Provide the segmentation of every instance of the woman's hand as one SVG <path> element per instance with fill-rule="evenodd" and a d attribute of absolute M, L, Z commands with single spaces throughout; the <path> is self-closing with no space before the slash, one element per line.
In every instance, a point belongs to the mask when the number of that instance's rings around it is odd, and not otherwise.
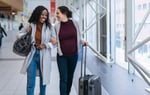
<path fill-rule="evenodd" d="M 88 46 L 88 42 L 84 41 L 82 41 L 82 45 L 84 46 Z"/>
<path fill-rule="evenodd" d="M 57 43 L 57 40 L 55 38 L 51 38 L 50 42 L 54 45 L 58 44 Z"/>
<path fill-rule="evenodd" d="M 44 44 L 42 44 L 36 47 L 41 50 L 42 49 L 46 48 L 46 45 Z"/>

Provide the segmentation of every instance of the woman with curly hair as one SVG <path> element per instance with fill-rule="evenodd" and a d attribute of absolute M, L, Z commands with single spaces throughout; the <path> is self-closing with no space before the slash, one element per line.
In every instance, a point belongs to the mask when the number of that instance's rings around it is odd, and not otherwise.
<path fill-rule="evenodd" d="M 40 94 L 38 95 L 46 95 L 46 86 L 49 82 L 50 81 L 51 63 L 51 50 L 53 47 L 57 42 L 55 38 L 56 38 L 55 32 L 51 25 L 49 21 L 49 13 L 47 9 L 43 6 L 37 6 L 33 11 L 31 16 L 28 21 L 29 23 L 30 24 L 26 26 L 28 27 L 23 28 L 22 31 L 23 32 L 27 31 L 28 32 L 33 32 L 31 33 L 33 45 L 31 51 L 25 59 L 21 72 L 23 73 L 27 73 L 27 95 L 34 95 L 35 82 L 37 74 L 40 78 Z"/>

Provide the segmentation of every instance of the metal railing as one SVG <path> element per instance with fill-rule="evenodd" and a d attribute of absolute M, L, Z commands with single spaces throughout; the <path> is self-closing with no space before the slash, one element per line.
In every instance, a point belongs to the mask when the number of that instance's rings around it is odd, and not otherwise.
<path fill-rule="evenodd" d="M 136 52 L 134 51 L 136 50 L 142 46 L 146 43 L 150 41 L 150 37 L 147 37 L 147 38 L 143 40 L 143 41 L 138 44 L 135 45 L 135 47 L 134 45 L 132 49 L 128 51 L 128 55 L 127 56 L 128 60 L 132 65 L 138 72 L 141 76 L 146 82 L 150 87 L 150 69 L 148 69 L 145 67 L 143 66 L 145 65 L 143 65 L 137 61 L 136 60 L 134 56 L 132 56 L 132 53 Z M 144 17 L 141 24 L 137 30 L 134 38 L 132 43 L 136 43 L 135 42 L 142 29 L 144 24 L 145 24 L 146 21 L 149 16 L 150 12 L 150 10 L 149 10 Z M 150 92 L 150 88 L 146 88 L 147 91 Z"/>
<path fill-rule="evenodd" d="M 107 62 L 107 58 L 94 49 L 92 46 L 88 45 L 89 48 L 96 54 L 97 54 L 97 55 L 103 62 Z"/>

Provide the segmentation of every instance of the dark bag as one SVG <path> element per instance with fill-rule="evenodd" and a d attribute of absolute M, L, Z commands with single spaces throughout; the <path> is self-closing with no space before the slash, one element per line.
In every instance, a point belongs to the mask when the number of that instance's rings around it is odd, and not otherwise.
<path fill-rule="evenodd" d="M 102 95 L 101 90 L 101 82 L 100 77 L 96 75 L 92 75 L 86 74 L 86 57 L 87 47 L 85 47 L 84 51 L 85 55 L 84 55 L 83 54 L 83 50 L 82 52 L 82 58 L 81 63 L 82 61 L 81 68 L 81 77 L 79 79 L 79 91 L 78 95 Z M 84 71 L 84 75 L 83 76 L 82 71 Z M 83 59 L 83 55 L 84 57 Z"/>
<path fill-rule="evenodd" d="M 18 55 L 23 56 L 27 56 L 31 50 L 32 44 L 31 40 L 32 40 L 31 36 L 31 32 L 28 32 L 24 35 L 23 35 L 14 42 L 13 47 L 13 52 L 17 54 Z"/>

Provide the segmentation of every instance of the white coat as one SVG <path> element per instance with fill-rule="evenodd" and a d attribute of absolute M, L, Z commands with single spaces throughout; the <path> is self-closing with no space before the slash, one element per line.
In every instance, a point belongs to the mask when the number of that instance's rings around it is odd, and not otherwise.
<path fill-rule="evenodd" d="M 50 81 L 51 65 L 52 61 L 51 63 L 51 49 L 54 48 L 54 47 L 50 41 L 51 37 L 57 38 L 56 37 L 56 35 L 54 30 L 51 25 L 51 29 L 45 27 L 47 26 L 44 24 L 43 23 L 42 31 L 42 35 L 41 44 L 45 44 L 46 46 L 46 48 L 41 50 L 40 51 L 40 66 L 42 73 L 43 81 L 43 85 L 48 84 Z M 27 69 L 31 62 L 34 54 L 35 52 L 35 48 L 33 45 L 31 51 L 25 59 L 21 70 L 21 73 L 25 74 L 27 71 Z M 32 41 L 33 43 L 35 42 L 35 38 L 36 26 L 35 24 L 30 24 L 32 28 L 32 39 L 33 37 Z M 24 32 L 26 31 L 28 26 L 21 31 Z"/>

